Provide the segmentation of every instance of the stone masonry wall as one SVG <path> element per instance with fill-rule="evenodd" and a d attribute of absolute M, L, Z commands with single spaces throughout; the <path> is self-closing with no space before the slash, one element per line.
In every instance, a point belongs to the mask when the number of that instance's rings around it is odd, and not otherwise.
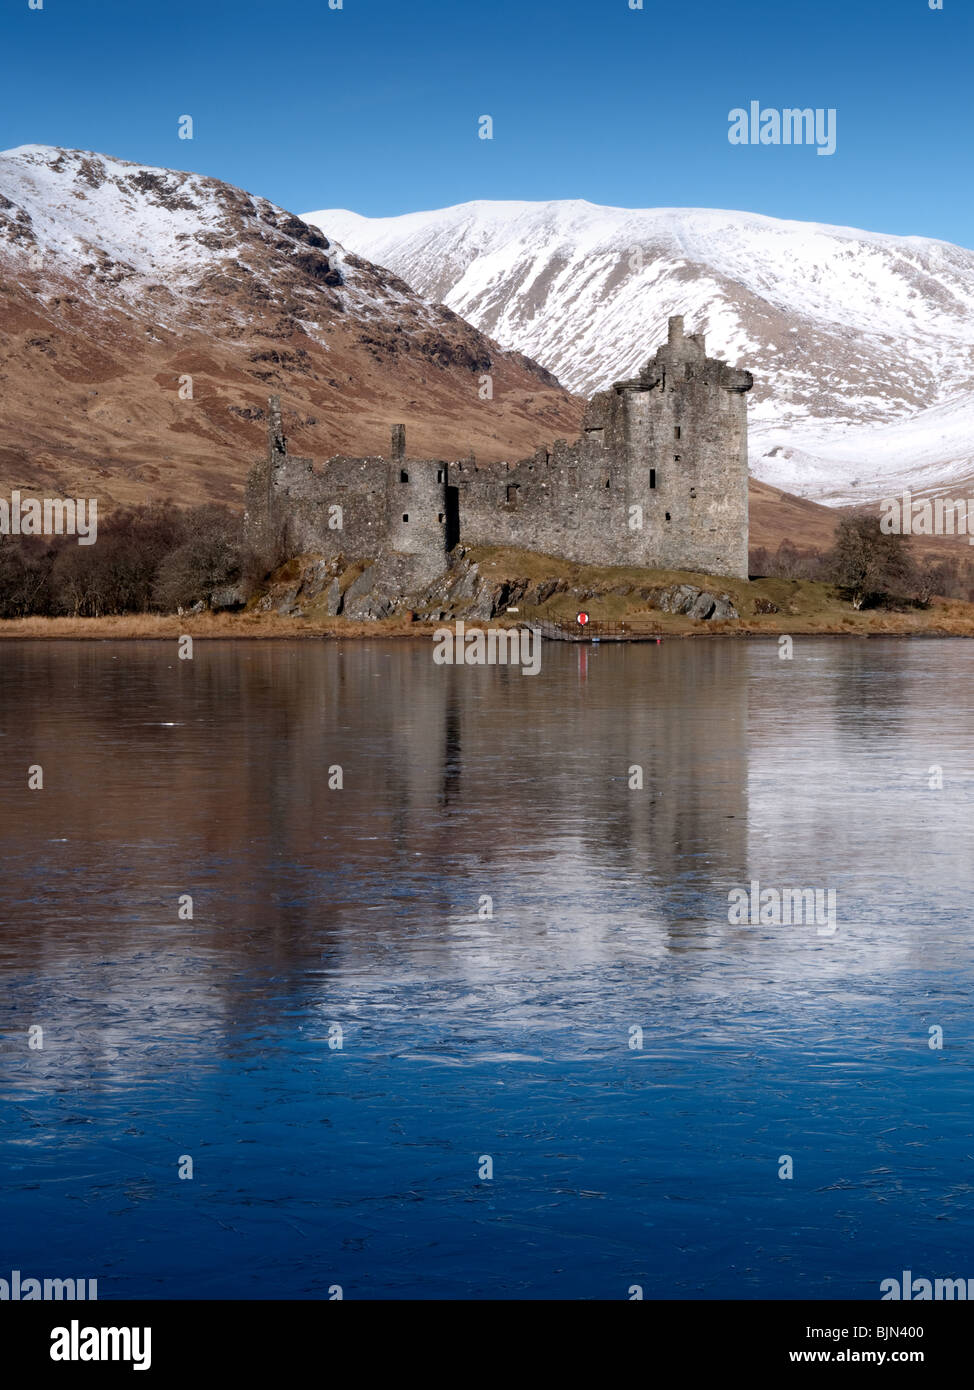
<path fill-rule="evenodd" d="M 409 460 L 403 426 L 394 426 L 389 459 L 332 457 L 321 470 L 287 454 L 276 397 L 271 402 L 267 458 L 255 465 L 248 482 L 247 525 L 255 539 L 287 523 L 289 540 L 303 550 L 378 558 L 385 552 L 398 558 L 395 572 L 426 584 L 446 567 L 448 551 L 459 539 L 466 545 L 511 545 L 584 563 L 693 570 L 746 578 L 748 550 L 747 394 L 753 383 L 751 374 L 706 356 L 702 335 L 684 335 L 682 318 L 672 318 L 667 341 L 634 379 L 620 382 L 591 399 L 577 443 L 560 440 L 526 460 L 483 466 L 472 461 Z M 334 506 L 341 507 L 341 527 L 335 526 Z"/>

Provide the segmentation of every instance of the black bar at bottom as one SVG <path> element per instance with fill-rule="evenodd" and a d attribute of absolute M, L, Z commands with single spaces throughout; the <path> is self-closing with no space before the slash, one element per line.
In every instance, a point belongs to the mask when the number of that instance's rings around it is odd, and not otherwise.
<path fill-rule="evenodd" d="M 971 1321 L 964 1302 L 511 1302 L 345 1301 L 321 1302 L 128 1301 L 1 1303 L 0 1313 L 3 1365 L 20 1379 L 40 1375 L 45 1383 L 68 1384 L 77 1375 L 142 1374 L 167 1384 L 196 1371 L 242 1376 L 250 1383 L 263 1374 L 324 1374 L 328 1368 L 346 1376 L 357 1365 L 362 1376 L 421 1374 L 483 1384 L 486 1373 L 542 1370 L 548 1379 L 561 1366 L 578 1377 L 581 1358 L 627 1375 L 619 1358 L 635 1356 L 643 1372 L 772 1371 L 779 1374 L 799 1366 L 945 1369 L 967 1363 Z"/>

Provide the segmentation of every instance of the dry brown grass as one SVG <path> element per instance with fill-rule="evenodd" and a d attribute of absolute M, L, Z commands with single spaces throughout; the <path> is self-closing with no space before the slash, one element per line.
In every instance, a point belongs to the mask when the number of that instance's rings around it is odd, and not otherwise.
<path fill-rule="evenodd" d="M 402 637 L 426 637 L 434 630 L 432 626 L 398 619 L 375 622 L 346 622 L 340 618 L 312 621 L 296 617 L 245 613 L 241 614 L 203 614 L 188 616 L 133 615 L 98 618 L 34 618 L 0 620 L 0 638 L 128 640 L 174 640 L 183 635 L 204 639 L 266 639 Z"/>
<path fill-rule="evenodd" d="M 260 614 L 222 615 L 207 614 L 181 618 L 146 615 L 98 618 L 32 618 L 0 621 L 0 639 L 83 640 L 174 640 L 183 635 L 212 640 L 312 639 L 325 640 L 392 639 L 428 639 L 440 624 L 391 619 L 355 623 L 338 618 L 315 621 L 302 618 Z M 635 636 L 660 634 L 669 638 L 721 636 L 744 638 L 808 635 L 950 637 L 974 637 L 974 613 L 969 606 L 942 603 L 925 612 L 891 613 L 875 611 L 845 614 L 838 618 L 780 614 L 713 622 L 698 621 L 679 615 L 646 612 L 627 614 L 625 618 Z M 525 612 L 517 618 L 496 618 L 490 625 L 516 625 L 533 617 Z M 486 625 L 467 619 L 467 630 Z"/>

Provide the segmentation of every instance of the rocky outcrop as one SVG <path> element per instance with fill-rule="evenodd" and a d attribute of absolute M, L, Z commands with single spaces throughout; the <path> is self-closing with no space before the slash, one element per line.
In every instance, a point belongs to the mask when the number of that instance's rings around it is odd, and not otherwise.
<path fill-rule="evenodd" d="M 390 616 L 399 607 L 397 596 L 382 592 L 379 582 L 376 567 L 372 566 L 364 570 L 349 586 L 345 591 L 341 611 L 341 615 L 352 621 L 373 620 Z"/>
<path fill-rule="evenodd" d="M 647 592 L 647 596 L 660 611 L 685 615 L 698 620 L 711 620 L 732 619 L 740 616 L 728 594 L 719 595 L 687 584 L 681 584 L 662 589 Z"/>
<path fill-rule="evenodd" d="M 303 616 L 310 607 L 323 603 L 329 616 L 335 616 L 341 611 L 342 595 L 339 574 L 347 568 L 344 558 L 326 559 L 318 557 L 308 557 L 288 563 L 255 604 L 257 611 L 285 616 Z"/>
<path fill-rule="evenodd" d="M 453 555 L 449 566 L 429 584 L 411 592 L 404 592 L 388 556 L 373 563 L 341 556 L 330 558 L 310 556 L 288 563 L 256 604 L 258 611 L 286 616 L 341 617 L 357 623 L 408 614 L 424 622 L 451 622 L 457 619 L 486 622 L 506 616 L 511 609 L 535 613 L 559 594 L 571 595 L 572 606 L 582 607 L 605 596 L 630 597 L 636 605 L 705 621 L 719 621 L 740 616 L 729 594 L 680 583 L 663 587 L 641 587 L 630 582 L 572 585 L 565 577 L 550 577 L 541 580 L 509 576 L 498 578 L 488 572 L 461 547 Z"/>
<path fill-rule="evenodd" d="M 242 581 L 215 589 L 210 596 L 210 608 L 214 611 L 239 611 L 245 607 L 248 599 L 248 588 Z"/>

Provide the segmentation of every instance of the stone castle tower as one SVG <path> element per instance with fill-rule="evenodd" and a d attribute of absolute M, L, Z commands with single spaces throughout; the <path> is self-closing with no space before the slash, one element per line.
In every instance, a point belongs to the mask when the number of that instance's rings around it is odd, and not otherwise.
<path fill-rule="evenodd" d="M 634 379 L 620 382 L 591 401 L 583 425 L 583 439 L 599 443 L 609 469 L 619 474 L 626 492 L 626 506 L 642 509 L 644 541 L 632 544 L 643 564 L 747 577 L 748 543 L 748 482 L 746 393 L 753 387 L 753 375 L 706 356 L 703 334 L 685 335 L 682 316 L 669 319 L 668 340 Z"/>
<path fill-rule="evenodd" d="M 331 458 L 318 473 L 310 461 L 288 455 L 276 396 L 270 402 L 268 456 L 254 467 L 248 483 L 247 523 L 255 539 L 286 525 L 292 545 L 317 553 L 381 559 L 404 589 L 426 583 L 444 570 L 454 544 L 516 546 L 587 564 L 676 569 L 747 578 L 748 568 L 748 486 L 746 394 L 754 384 L 751 374 L 707 356 L 702 335 L 685 333 L 681 316 L 669 320 L 668 339 L 635 378 L 618 382 L 593 397 L 586 410 L 580 438 L 572 445 L 562 440 L 519 462 L 479 465 L 474 462 L 408 458 L 404 426 L 394 426 L 389 458 Z"/>

